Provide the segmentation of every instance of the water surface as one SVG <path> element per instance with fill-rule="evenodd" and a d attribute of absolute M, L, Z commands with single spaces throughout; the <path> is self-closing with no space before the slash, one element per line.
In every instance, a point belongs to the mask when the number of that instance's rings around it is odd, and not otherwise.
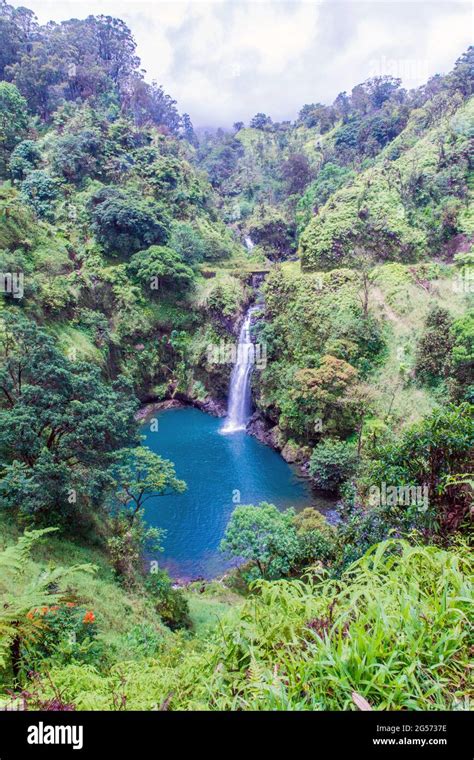
<path fill-rule="evenodd" d="M 161 412 L 158 416 L 158 431 L 152 433 L 145 421 L 142 432 L 146 437 L 145 444 L 155 452 L 175 463 L 177 476 L 186 481 L 188 488 L 184 494 L 156 497 L 147 501 L 145 516 L 149 525 L 166 529 L 167 533 L 163 543 L 165 552 L 154 557 L 176 578 L 184 579 L 216 577 L 231 566 L 232 562 L 217 550 L 238 497 L 241 504 L 257 504 L 265 500 L 283 509 L 291 506 L 298 510 L 316 503 L 306 480 L 298 476 L 297 471 L 286 463 L 279 454 L 242 431 L 227 436 L 220 433 L 223 421 L 193 408 L 184 408 Z M 332 505 L 326 501 L 318 499 L 318 506 L 322 511 Z"/>

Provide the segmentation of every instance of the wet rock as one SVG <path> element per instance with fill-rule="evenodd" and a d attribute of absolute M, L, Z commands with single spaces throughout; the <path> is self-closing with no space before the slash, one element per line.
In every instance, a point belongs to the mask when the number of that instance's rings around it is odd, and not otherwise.
<path fill-rule="evenodd" d="M 194 400 L 191 401 L 192 405 L 198 408 L 206 413 L 216 417 L 225 417 L 227 413 L 226 403 L 221 400 L 212 398 L 213 397 L 207 397 L 204 401 Z"/>
<path fill-rule="evenodd" d="M 281 451 L 281 454 L 285 461 L 291 464 L 305 465 L 307 462 L 311 454 L 311 449 L 307 447 L 298 446 L 294 441 L 287 441 Z"/>

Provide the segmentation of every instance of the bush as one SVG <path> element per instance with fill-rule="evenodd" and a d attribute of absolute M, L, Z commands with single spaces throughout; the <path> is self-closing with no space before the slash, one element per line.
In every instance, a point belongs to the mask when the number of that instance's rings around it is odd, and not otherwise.
<path fill-rule="evenodd" d="M 96 621 L 94 612 L 81 605 L 70 602 L 65 604 L 60 604 L 31 610 L 27 615 L 32 624 L 32 631 L 29 638 L 24 641 L 22 656 L 25 673 L 38 670 L 43 660 L 48 660 L 56 665 L 65 664 L 72 661 L 87 663 L 98 663 L 105 655 L 104 646 L 97 639 Z"/>
<path fill-rule="evenodd" d="M 163 289 L 172 289 L 176 291 L 181 291 L 190 287 L 193 282 L 193 271 L 183 260 L 180 255 L 171 248 L 166 246 L 152 246 L 146 250 L 141 251 L 133 255 L 129 264 L 127 270 L 141 285 L 150 295 L 157 295 Z"/>
<path fill-rule="evenodd" d="M 303 510 L 295 515 L 294 520 L 294 525 L 297 531 L 298 545 L 298 561 L 303 568 L 318 561 L 328 562 L 334 559 L 336 550 L 336 534 L 334 529 L 316 509 L 311 507 Z"/>
<path fill-rule="evenodd" d="M 340 485 L 355 474 L 358 459 L 356 450 L 354 446 L 346 442 L 329 439 L 323 442 L 313 449 L 310 461 L 309 468 L 310 473 L 317 487 L 324 490 L 337 491 Z"/>
<path fill-rule="evenodd" d="M 24 140 L 16 146 L 10 157 L 9 166 L 10 172 L 13 179 L 23 180 L 29 172 L 35 169 L 41 161 L 41 153 L 36 142 L 29 140 Z"/>
<path fill-rule="evenodd" d="M 38 216 L 49 221 L 54 221 L 54 206 L 59 194 L 59 187 L 58 182 L 49 175 L 46 171 L 40 170 L 31 170 L 21 185 L 21 192 L 26 201 L 34 210 Z"/>
<path fill-rule="evenodd" d="M 143 198 L 136 193 L 107 186 L 94 195 L 89 204 L 89 211 L 91 216 L 93 229 L 97 239 L 108 253 L 129 256 L 152 245 L 165 243 L 168 238 L 171 221 L 162 205 L 151 200 Z"/>
<path fill-rule="evenodd" d="M 447 374 L 449 370 L 450 353 L 453 346 L 453 339 L 451 332 L 452 320 L 448 311 L 435 305 L 428 314 L 423 333 L 420 339 L 417 349 L 415 372 L 418 379 L 425 383 L 432 384 Z"/>
<path fill-rule="evenodd" d="M 192 624 L 189 614 L 189 606 L 186 598 L 181 590 L 173 587 L 172 582 L 166 570 L 156 568 L 148 577 L 145 583 L 145 587 L 148 593 L 153 600 L 155 608 L 165 624 L 173 630 L 184 628 L 190 628 Z"/>

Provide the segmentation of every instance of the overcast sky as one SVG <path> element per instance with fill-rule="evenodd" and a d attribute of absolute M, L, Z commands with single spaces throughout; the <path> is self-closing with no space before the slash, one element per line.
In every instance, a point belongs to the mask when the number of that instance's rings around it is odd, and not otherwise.
<path fill-rule="evenodd" d="M 41 23 L 101 13 L 120 17 L 129 25 L 137 41 L 138 51 L 149 80 L 156 79 L 178 102 L 179 111 L 188 111 L 196 126 L 229 126 L 236 120 L 246 121 L 259 110 L 267 113 L 275 120 L 294 119 L 303 103 L 316 102 L 331 103 L 337 94 L 374 75 L 391 74 L 401 77 L 406 87 L 418 86 L 435 73 L 448 72 L 456 59 L 474 40 L 474 2 L 401 0 L 396 2 L 347 0 L 340 2 L 336 0 L 215 0 L 211 2 L 181 0 L 25 0 L 20 4 L 33 9 Z"/>

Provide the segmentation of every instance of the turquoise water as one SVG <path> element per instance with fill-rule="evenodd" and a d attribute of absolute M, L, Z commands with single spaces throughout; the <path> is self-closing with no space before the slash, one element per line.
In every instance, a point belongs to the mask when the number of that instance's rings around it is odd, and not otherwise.
<path fill-rule="evenodd" d="M 164 552 L 149 559 L 157 559 L 160 565 L 166 567 L 175 579 L 214 578 L 234 564 L 217 550 L 239 495 L 241 504 L 272 502 L 280 508 L 293 507 L 297 509 L 316 504 L 307 483 L 274 451 L 243 431 L 228 435 L 219 434 L 223 421 L 193 408 L 162 411 L 158 416 L 158 431 L 152 433 L 146 421 L 142 429 L 147 447 L 175 463 L 177 476 L 186 481 L 188 488 L 184 494 L 156 497 L 146 502 L 145 518 L 150 525 L 165 529 Z M 318 506 L 323 508 L 329 505 L 321 501 Z"/>

